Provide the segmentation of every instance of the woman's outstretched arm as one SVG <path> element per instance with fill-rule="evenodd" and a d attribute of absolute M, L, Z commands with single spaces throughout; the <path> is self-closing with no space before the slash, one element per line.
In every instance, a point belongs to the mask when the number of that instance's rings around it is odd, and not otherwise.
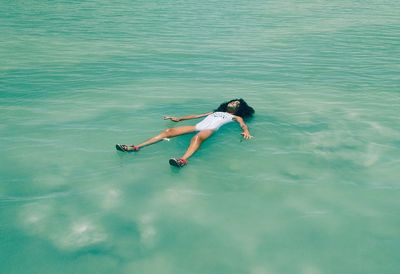
<path fill-rule="evenodd" d="M 237 123 L 238 122 L 243 131 L 241 134 L 242 136 L 243 134 L 244 139 L 248 140 L 249 139 L 253 137 L 250 133 L 247 126 L 244 121 L 240 116 L 234 116 L 233 120 L 234 119 Z"/>
<path fill-rule="evenodd" d="M 214 112 L 209 112 L 207 113 L 195 115 L 189 115 L 180 117 L 168 116 L 164 116 L 164 120 L 170 120 L 175 122 L 179 122 L 185 120 L 195 119 L 207 116 Z"/>

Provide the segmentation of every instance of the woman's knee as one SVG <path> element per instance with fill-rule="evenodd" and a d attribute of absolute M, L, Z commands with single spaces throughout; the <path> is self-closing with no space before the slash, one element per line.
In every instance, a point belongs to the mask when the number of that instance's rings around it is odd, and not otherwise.
<path fill-rule="evenodd" d="M 197 141 L 202 142 L 207 139 L 211 136 L 213 132 L 211 130 L 210 132 L 206 131 L 202 131 L 195 135 L 192 139 L 193 141 Z"/>
<path fill-rule="evenodd" d="M 174 128 L 168 128 L 164 130 L 163 130 L 160 135 L 162 135 L 164 137 L 170 137 L 174 134 L 175 130 Z"/>
<path fill-rule="evenodd" d="M 168 128 L 164 130 L 161 134 L 164 137 L 162 138 L 169 137 L 173 137 L 184 134 L 190 133 L 195 131 L 195 127 L 193 126 L 181 126 L 183 127 Z"/>

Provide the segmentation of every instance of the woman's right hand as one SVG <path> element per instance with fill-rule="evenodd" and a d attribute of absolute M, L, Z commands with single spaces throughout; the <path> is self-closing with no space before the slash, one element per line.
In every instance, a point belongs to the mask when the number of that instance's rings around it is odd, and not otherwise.
<path fill-rule="evenodd" d="M 178 122 L 182 120 L 178 117 L 168 116 L 164 116 L 164 120 L 170 120 L 174 122 Z"/>

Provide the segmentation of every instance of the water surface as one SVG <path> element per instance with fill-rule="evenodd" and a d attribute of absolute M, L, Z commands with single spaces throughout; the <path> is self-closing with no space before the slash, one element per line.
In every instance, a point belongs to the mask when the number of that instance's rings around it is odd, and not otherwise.
<path fill-rule="evenodd" d="M 395 1 L 184 1 L 3 1 L 0 15 L 0 181 L 0 260 L 2 273 L 230 273 L 352 273 L 397 273 L 400 266 L 399 199 L 400 107 L 399 78 L 400 35 L 399 4 Z M 163 115 L 183 115 L 208 112 L 224 101 L 241 96 L 255 108 L 256 116 L 247 122 L 254 139 L 241 142 L 239 126 L 228 124 L 207 141 L 184 169 L 178 170 L 168 165 L 168 158 L 182 155 L 190 140 L 190 135 L 165 141 L 134 154 L 115 152 L 114 143 L 137 143 L 176 123 L 162 120 Z M 184 121 L 183 126 L 196 121 Z"/>

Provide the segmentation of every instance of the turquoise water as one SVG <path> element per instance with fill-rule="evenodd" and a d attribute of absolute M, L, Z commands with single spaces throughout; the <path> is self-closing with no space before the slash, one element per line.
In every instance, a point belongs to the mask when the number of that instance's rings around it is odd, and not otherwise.
<path fill-rule="evenodd" d="M 0 269 L 0 273 L 213 273 L 288 274 L 357 273 L 398 273 L 400 266 L 399 166 L 400 144 L 400 74 L 400 5 L 398 1 L 208 1 L 3 1 L 0 10 Z M 169 166 L 168 158 L 183 154 L 191 135 L 165 141 L 134 154 L 116 153 L 114 143 L 138 143 L 176 123 L 162 120 L 163 115 L 185 115 L 211 111 L 223 101 L 242 96 L 256 109 L 256 116 L 247 123 L 255 139 L 241 142 L 239 126 L 228 124 L 206 142 L 185 168 L 178 170 Z M 191 125 L 196 121 L 184 121 L 181 125 Z"/>

